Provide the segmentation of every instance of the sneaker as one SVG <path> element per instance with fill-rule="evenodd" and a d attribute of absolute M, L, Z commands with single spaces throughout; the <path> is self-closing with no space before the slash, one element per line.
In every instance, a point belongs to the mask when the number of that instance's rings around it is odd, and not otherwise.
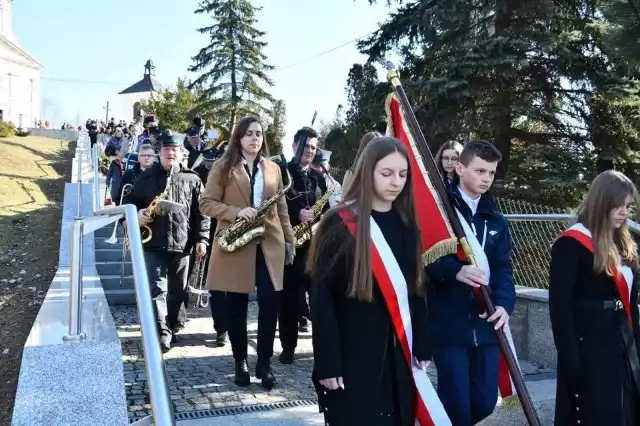
<path fill-rule="evenodd" d="M 218 333 L 216 337 L 216 346 L 219 347 L 223 347 L 227 344 L 228 340 L 228 333 L 226 332 L 222 333 Z"/>

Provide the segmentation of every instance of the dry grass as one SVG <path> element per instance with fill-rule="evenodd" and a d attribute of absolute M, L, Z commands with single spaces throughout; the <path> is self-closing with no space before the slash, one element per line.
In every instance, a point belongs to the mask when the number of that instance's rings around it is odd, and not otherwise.
<path fill-rule="evenodd" d="M 72 151 L 66 141 L 30 136 L 26 137 L 0 138 L 0 425 L 9 425 L 18 377 L 23 346 L 57 267 L 61 213 L 61 203 L 64 191 L 64 183 L 70 180 Z"/>

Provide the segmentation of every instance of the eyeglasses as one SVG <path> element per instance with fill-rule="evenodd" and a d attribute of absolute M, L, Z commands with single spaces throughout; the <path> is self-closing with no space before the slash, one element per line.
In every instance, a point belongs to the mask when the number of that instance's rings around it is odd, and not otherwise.
<path fill-rule="evenodd" d="M 459 157 L 451 157 L 443 156 L 442 159 L 442 161 L 454 162 L 458 162 L 459 161 Z"/>
<path fill-rule="evenodd" d="M 145 154 L 143 155 L 139 155 L 140 158 L 151 158 L 156 156 L 152 154 Z"/>

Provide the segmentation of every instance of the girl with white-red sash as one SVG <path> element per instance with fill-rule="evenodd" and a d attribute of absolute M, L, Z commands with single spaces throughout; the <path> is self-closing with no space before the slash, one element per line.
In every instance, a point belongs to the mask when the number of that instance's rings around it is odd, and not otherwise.
<path fill-rule="evenodd" d="M 549 304 L 552 329 L 557 351 L 557 385 L 555 425 L 601 426 L 605 425 L 640 426 L 640 364 L 638 358 L 638 344 L 640 337 L 638 323 L 637 287 L 638 283 L 638 251 L 627 224 L 627 218 L 639 195 L 635 186 L 623 173 L 607 170 L 595 178 L 585 199 L 579 209 L 577 223 L 566 230 L 552 247 L 549 284 Z"/>
<path fill-rule="evenodd" d="M 320 409 L 324 414 L 326 424 L 334 426 L 343 425 L 414 425 L 417 407 L 414 375 L 427 380 L 426 371 L 431 355 L 428 339 L 425 287 L 420 258 L 420 239 L 415 216 L 408 153 L 400 142 L 390 137 L 378 137 L 369 143 L 357 160 L 352 181 L 341 203 L 326 213 L 314 238 L 307 262 L 307 269 L 311 277 L 311 309 L 314 356 L 313 379 L 318 395 Z"/>

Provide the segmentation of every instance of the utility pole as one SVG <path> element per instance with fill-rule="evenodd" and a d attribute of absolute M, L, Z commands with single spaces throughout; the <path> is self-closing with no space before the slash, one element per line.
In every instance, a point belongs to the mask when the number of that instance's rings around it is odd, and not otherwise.
<path fill-rule="evenodd" d="M 109 112 L 112 110 L 109 107 L 109 101 L 107 101 L 106 107 L 104 107 L 102 108 L 106 110 L 105 117 L 105 125 L 109 123 Z"/>

